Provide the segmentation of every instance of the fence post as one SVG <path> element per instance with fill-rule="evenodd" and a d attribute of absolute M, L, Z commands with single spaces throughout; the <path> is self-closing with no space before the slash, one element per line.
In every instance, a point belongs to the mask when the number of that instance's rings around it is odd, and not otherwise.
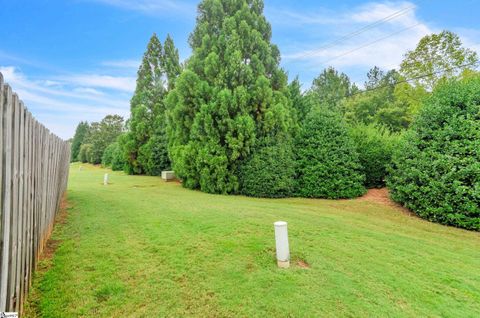
<path fill-rule="evenodd" d="M 274 222 L 275 233 L 276 249 L 277 263 L 278 267 L 283 268 L 288 268 L 290 265 L 290 259 L 289 244 L 288 237 L 287 222 L 282 221 Z"/>

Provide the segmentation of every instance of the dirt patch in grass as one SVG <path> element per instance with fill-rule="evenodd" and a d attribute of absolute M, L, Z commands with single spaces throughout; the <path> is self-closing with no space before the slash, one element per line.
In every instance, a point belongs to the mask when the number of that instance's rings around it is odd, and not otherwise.
<path fill-rule="evenodd" d="M 296 263 L 297 266 L 304 269 L 309 269 L 310 267 L 310 266 L 306 261 L 302 260 L 298 260 Z"/>
<path fill-rule="evenodd" d="M 49 238 L 39 258 L 40 262 L 46 260 L 50 260 L 53 256 L 59 245 L 61 241 Z M 64 195 L 61 200 L 58 213 L 56 217 L 54 227 L 58 226 L 60 224 L 64 225 L 67 221 L 67 216 L 68 216 L 67 212 L 69 207 L 70 207 L 66 198 L 66 195 Z M 49 232 L 49 237 L 51 234 Z M 48 268 L 45 269 L 48 270 Z"/>
<path fill-rule="evenodd" d="M 369 189 L 365 195 L 356 200 L 361 201 L 371 202 L 387 206 L 393 207 L 411 216 L 416 216 L 411 211 L 399 204 L 393 201 L 390 197 L 389 192 L 387 188 L 382 188 L 378 189 Z"/>
<path fill-rule="evenodd" d="M 391 206 L 396 206 L 397 204 L 393 201 L 390 199 L 389 192 L 387 188 L 382 188 L 380 189 L 369 189 L 367 193 L 363 196 L 358 199 L 361 201 L 367 201 L 381 204 Z"/>

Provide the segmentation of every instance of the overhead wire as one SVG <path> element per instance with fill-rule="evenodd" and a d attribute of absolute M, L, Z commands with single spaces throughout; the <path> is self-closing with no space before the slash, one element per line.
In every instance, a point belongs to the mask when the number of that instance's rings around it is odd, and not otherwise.
<path fill-rule="evenodd" d="M 407 13 L 415 8 L 415 6 L 412 6 L 405 8 L 395 12 L 394 13 L 383 18 L 377 21 L 352 32 L 343 36 L 314 50 L 309 51 L 299 56 L 301 58 L 313 56 L 319 52 L 328 48 L 331 48 L 344 41 L 350 39 L 386 22 L 390 21 L 399 17 Z"/>

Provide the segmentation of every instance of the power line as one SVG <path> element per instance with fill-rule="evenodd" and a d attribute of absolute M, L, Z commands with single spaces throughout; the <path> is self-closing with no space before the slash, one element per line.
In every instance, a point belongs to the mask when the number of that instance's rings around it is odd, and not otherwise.
<path fill-rule="evenodd" d="M 369 89 L 362 90 L 345 96 L 344 98 L 346 98 L 351 97 L 356 95 L 373 91 L 387 87 L 395 86 L 402 83 L 406 83 L 412 81 L 417 80 L 438 74 L 450 71 L 457 69 L 475 65 L 480 63 L 480 62 L 476 61 L 474 62 L 473 62 L 445 69 L 421 75 L 411 78 L 403 80 L 398 81 L 393 84 L 389 84 L 376 87 Z"/>
<path fill-rule="evenodd" d="M 398 11 L 397 11 L 390 15 L 371 24 L 365 26 L 357 30 L 343 36 L 331 42 L 316 49 L 303 54 L 301 57 L 303 58 L 312 56 L 321 51 L 325 49 L 330 48 L 344 41 L 354 37 L 367 31 L 386 22 L 390 21 L 403 15 L 407 13 L 415 8 L 415 6 L 411 6 Z"/>
<path fill-rule="evenodd" d="M 382 41 L 386 39 L 394 36 L 406 31 L 414 28 L 421 24 L 422 23 L 418 23 L 416 24 L 408 27 L 395 32 L 383 37 L 376 40 L 350 50 L 339 55 L 333 57 L 321 63 L 323 65 L 324 65 L 330 62 L 339 58 L 347 55 L 364 48 Z"/>

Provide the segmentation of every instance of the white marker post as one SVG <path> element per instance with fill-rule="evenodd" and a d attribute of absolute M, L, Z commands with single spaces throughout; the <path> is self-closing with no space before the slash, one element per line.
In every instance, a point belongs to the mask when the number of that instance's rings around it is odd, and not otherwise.
<path fill-rule="evenodd" d="M 108 181 L 109 177 L 107 173 L 104 175 L 104 185 L 108 185 Z"/>
<path fill-rule="evenodd" d="M 289 245 L 288 237 L 287 222 L 279 221 L 274 223 L 276 246 L 277 265 L 281 268 L 289 268 L 290 264 L 290 260 Z"/>

